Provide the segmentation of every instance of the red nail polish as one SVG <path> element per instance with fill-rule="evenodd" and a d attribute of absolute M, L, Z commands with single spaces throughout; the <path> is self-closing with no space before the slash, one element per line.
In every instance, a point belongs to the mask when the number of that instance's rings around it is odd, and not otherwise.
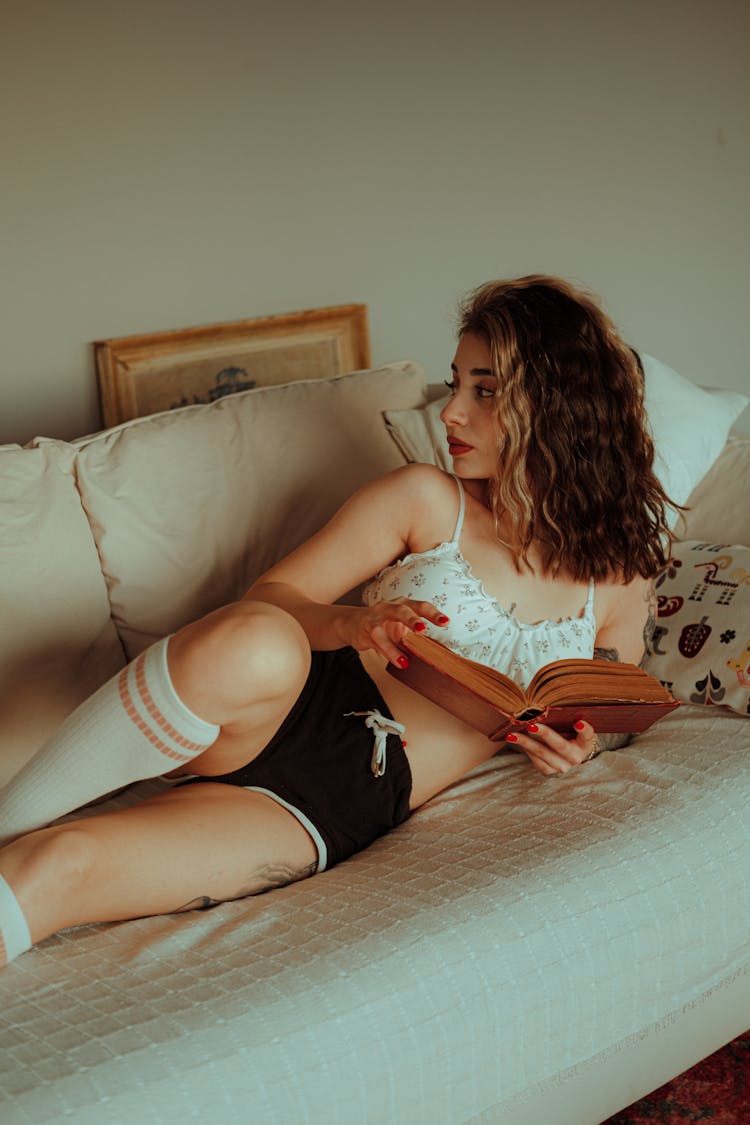
<path fill-rule="evenodd" d="M 409 662 L 407 658 L 402 655 L 397 658 L 397 663 L 400 668 L 405 669 L 409 667 Z"/>
<path fill-rule="evenodd" d="M 438 624 L 443 626 L 448 624 L 450 619 L 445 615 L 441 615 L 438 619 Z"/>
<path fill-rule="evenodd" d="M 526 730 L 531 733 L 538 733 L 539 727 L 535 722 L 527 724 Z"/>
<path fill-rule="evenodd" d="M 505 736 L 507 742 L 515 743 L 519 741 L 519 736 L 512 732 Z"/>
<path fill-rule="evenodd" d="M 414 624 L 413 629 L 414 631 L 419 633 L 424 632 L 426 628 L 426 624 L 422 621 L 418 621 Z"/>
<path fill-rule="evenodd" d="M 577 731 L 581 731 L 585 729 L 585 723 L 581 720 L 579 720 L 574 723 L 574 727 Z"/>

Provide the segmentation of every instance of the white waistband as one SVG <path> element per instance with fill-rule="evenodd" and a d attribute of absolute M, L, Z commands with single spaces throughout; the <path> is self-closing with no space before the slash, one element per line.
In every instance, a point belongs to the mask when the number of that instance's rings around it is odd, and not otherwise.
<path fill-rule="evenodd" d="M 266 795 L 289 811 L 308 832 L 312 838 L 318 853 L 318 863 L 316 869 L 316 874 L 325 871 L 327 864 L 327 846 L 318 829 L 302 811 L 271 790 L 258 786 L 244 786 L 243 788 Z"/>

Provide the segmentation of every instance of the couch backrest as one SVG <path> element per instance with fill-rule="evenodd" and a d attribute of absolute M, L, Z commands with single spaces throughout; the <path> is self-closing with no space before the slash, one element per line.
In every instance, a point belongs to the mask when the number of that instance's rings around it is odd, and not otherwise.
<path fill-rule="evenodd" d="M 420 405 L 426 396 L 423 370 L 415 363 L 399 363 L 325 380 L 310 380 L 248 391 L 210 404 L 145 417 L 79 443 L 76 448 L 77 483 L 98 549 L 115 625 L 130 659 L 153 640 L 239 596 L 260 573 L 320 527 L 358 486 L 404 462 L 383 423 L 382 411 Z"/>
<path fill-rule="evenodd" d="M 0 786 L 9 778 L 74 707 L 151 641 L 244 592 L 255 576 L 319 527 L 357 486 L 404 462 L 383 423 L 382 411 L 419 406 L 425 399 L 425 375 L 416 363 L 398 363 L 369 371 L 254 390 L 213 403 L 146 417 L 74 443 L 40 438 L 28 447 L 0 447 Z"/>
<path fill-rule="evenodd" d="M 81 701 L 124 664 L 124 653 L 111 620 L 106 586 L 100 570 L 98 555 L 75 483 L 75 451 L 63 442 L 47 442 L 36 448 L 0 447 L 0 787 L 55 727 Z"/>

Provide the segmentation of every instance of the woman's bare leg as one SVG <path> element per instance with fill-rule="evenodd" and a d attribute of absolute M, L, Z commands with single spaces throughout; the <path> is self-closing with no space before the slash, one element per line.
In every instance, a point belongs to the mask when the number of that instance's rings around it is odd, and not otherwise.
<path fill-rule="evenodd" d="M 305 877 L 316 871 L 317 853 L 312 839 L 291 813 L 265 795 L 208 780 L 173 789 L 128 809 L 100 814 L 23 836 L 0 851 L 0 871 L 21 906 L 34 944 L 62 928 L 89 922 L 104 922 L 182 911 L 261 892 Z"/>
<path fill-rule="evenodd" d="M 220 609 L 151 648 L 80 707 L 0 794 L 0 845 L 52 821 L 98 797 L 133 782 L 172 771 L 178 763 L 184 763 L 184 770 L 202 775 L 220 774 L 243 764 L 256 755 L 279 726 L 298 695 L 309 669 L 310 651 L 304 632 L 293 618 L 275 606 L 242 601 Z"/>
<path fill-rule="evenodd" d="M 169 671 L 175 690 L 186 706 L 206 720 L 220 726 L 220 734 L 210 748 L 191 761 L 184 771 L 205 776 L 222 774 L 245 764 L 258 754 L 277 730 L 302 689 L 310 667 L 310 650 L 306 635 L 295 619 L 275 606 L 254 602 L 242 601 L 220 609 L 183 628 L 170 639 L 168 654 Z"/>

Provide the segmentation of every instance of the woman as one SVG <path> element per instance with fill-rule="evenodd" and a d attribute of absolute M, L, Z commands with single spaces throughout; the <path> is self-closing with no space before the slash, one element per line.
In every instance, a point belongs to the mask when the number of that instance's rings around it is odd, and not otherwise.
<path fill-rule="evenodd" d="M 0 796 L 0 963 L 62 927 L 196 908 L 270 889 L 322 870 L 365 846 L 496 751 L 497 746 L 387 674 L 387 663 L 404 664 L 399 642 L 408 630 L 427 631 L 457 650 L 528 682 L 537 667 L 566 654 L 639 662 L 651 619 L 651 577 L 665 563 L 667 499 L 652 471 L 653 446 L 644 426 L 642 380 L 637 358 L 592 299 L 557 279 L 538 276 L 481 286 L 462 307 L 448 402 L 443 411 L 454 474 L 426 465 L 408 465 L 360 489 L 322 530 L 260 578 L 242 601 L 222 608 L 154 645 L 78 709 Z M 543 775 L 563 774 L 600 750 L 594 729 L 582 721 L 569 739 L 541 725 L 508 736 Z M 128 809 L 43 828 L 61 814 L 140 778 L 162 775 L 173 770 L 191 779 Z M 337 598 L 373 575 L 360 607 L 337 605 Z"/>

